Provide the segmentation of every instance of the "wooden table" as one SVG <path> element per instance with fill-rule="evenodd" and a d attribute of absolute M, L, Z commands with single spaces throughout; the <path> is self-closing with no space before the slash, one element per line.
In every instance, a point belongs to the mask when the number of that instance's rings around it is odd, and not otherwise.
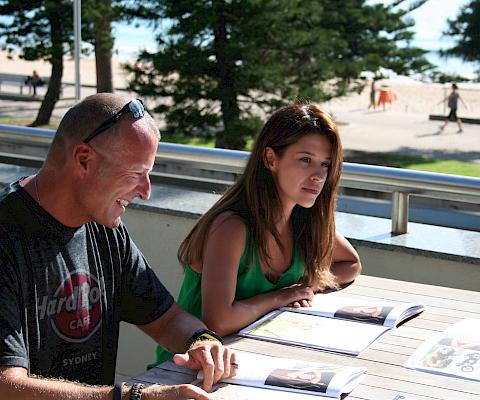
<path fill-rule="evenodd" d="M 342 295 L 371 300 L 387 300 L 399 302 L 418 302 L 426 305 L 426 311 L 402 325 L 392 332 L 383 336 L 369 348 L 355 357 L 231 336 L 226 341 L 234 350 L 281 357 L 354 366 L 362 366 L 368 368 L 366 378 L 348 395 L 347 399 L 392 400 L 398 393 L 420 400 L 431 400 L 435 399 L 450 400 L 480 400 L 480 382 L 431 374 L 408 369 L 402 367 L 405 361 L 424 340 L 442 332 L 450 325 L 466 318 L 480 318 L 480 292 L 468 291 L 367 276 L 361 276 L 354 284 L 342 291 Z M 135 378 L 134 380 L 149 383 L 174 384 L 192 382 L 196 376 L 169 363 L 165 363 Z M 247 396 L 239 394 L 238 387 L 226 385 L 222 385 L 211 396 L 217 399 L 251 399 Z"/>

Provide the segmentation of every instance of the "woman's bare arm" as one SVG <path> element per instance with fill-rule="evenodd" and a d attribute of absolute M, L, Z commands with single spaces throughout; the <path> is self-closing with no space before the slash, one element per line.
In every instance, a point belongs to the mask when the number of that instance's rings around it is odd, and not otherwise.
<path fill-rule="evenodd" d="M 333 261 L 331 269 L 332 273 L 336 276 L 338 284 L 341 286 L 352 282 L 361 272 L 362 268 L 359 256 L 357 252 L 344 236 L 337 232 L 336 231 L 333 255 Z"/>

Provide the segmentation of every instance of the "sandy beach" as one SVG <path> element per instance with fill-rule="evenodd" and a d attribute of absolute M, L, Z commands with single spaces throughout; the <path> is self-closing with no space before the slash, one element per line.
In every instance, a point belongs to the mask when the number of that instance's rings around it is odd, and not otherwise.
<path fill-rule="evenodd" d="M 398 98 L 393 104 L 386 106 L 386 110 L 368 110 L 369 98 L 369 87 L 368 83 L 362 92 L 335 99 L 323 104 L 326 110 L 332 114 L 339 123 L 345 149 L 372 152 L 396 152 L 407 154 L 431 156 L 442 159 L 455 159 L 480 163 L 480 124 L 464 124 L 464 132 L 457 135 L 457 123 L 450 123 L 442 134 L 437 134 L 441 121 L 429 121 L 429 114 L 444 115 L 448 112 L 441 101 L 449 91 L 450 85 L 418 82 L 406 77 L 378 81 L 377 89 L 383 84 L 389 85 Z M 0 73 L 12 73 L 28 75 L 35 69 L 43 76 L 50 76 L 50 64 L 41 61 L 27 62 L 16 58 L 8 59 L 5 53 L 0 52 Z M 465 84 L 459 83 L 460 93 L 468 108 L 460 104 L 458 113 L 461 118 L 480 118 L 480 84 Z M 0 99 L 0 116 L 11 116 L 33 118 L 40 103 L 34 102 L 15 101 Z M 91 58 L 82 58 L 81 63 L 81 84 L 95 85 L 95 61 Z M 66 87 L 64 95 L 65 99 L 58 102 L 53 118 L 60 119 L 69 107 L 73 104 L 74 87 Z M 121 88 L 126 86 L 127 75 L 122 69 L 120 60 L 113 59 L 114 87 Z M 63 82 L 74 83 L 74 62 L 70 59 L 65 59 Z M 95 90 L 82 88 L 82 97 L 92 94 Z M 10 90 L 14 93 L 18 93 L 18 88 L 14 87 L 4 89 L 2 85 L 2 90 Z"/>

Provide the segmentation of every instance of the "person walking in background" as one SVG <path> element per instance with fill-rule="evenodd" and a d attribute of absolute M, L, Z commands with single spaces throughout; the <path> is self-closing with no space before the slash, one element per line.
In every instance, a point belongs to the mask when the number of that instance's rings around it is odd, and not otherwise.
<path fill-rule="evenodd" d="M 385 107 L 386 103 L 391 104 L 395 101 L 396 101 L 397 97 L 395 93 L 393 91 L 389 86 L 385 84 L 381 86 L 379 97 L 377 105 L 378 107 L 383 106 L 383 111 L 385 111 Z"/>
<path fill-rule="evenodd" d="M 372 106 L 375 111 L 376 107 L 376 93 L 375 80 L 373 79 L 371 83 L 370 92 L 370 103 L 368 107 L 368 109 L 372 108 Z"/>
<path fill-rule="evenodd" d="M 444 122 L 444 126 L 441 126 L 437 134 L 442 133 L 445 128 L 448 124 L 449 121 L 457 121 L 458 129 L 457 133 L 462 133 L 463 131 L 461 120 L 457 115 L 458 103 L 459 99 L 461 101 L 465 108 L 467 108 L 467 106 L 463 100 L 458 92 L 458 87 L 454 82 L 451 87 L 452 89 L 451 93 L 438 104 L 442 103 L 446 101 L 450 111 Z"/>
<path fill-rule="evenodd" d="M 343 154 L 341 140 L 336 125 L 328 114 L 315 104 L 293 104 L 277 110 L 268 120 L 257 138 L 244 172 L 237 181 L 197 223 L 180 245 L 177 257 L 186 270 L 178 301 L 179 305 L 204 321 L 207 326 L 224 336 L 237 331 L 274 309 L 285 306 L 311 306 L 314 292 L 341 287 L 352 282 L 362 270 L 359 255 L 343 235 L 335 229 L 334 215 L 336 194 L 342 168 Z M 157 364 L 172 356 L 159 346 L 157 352 Z"/>

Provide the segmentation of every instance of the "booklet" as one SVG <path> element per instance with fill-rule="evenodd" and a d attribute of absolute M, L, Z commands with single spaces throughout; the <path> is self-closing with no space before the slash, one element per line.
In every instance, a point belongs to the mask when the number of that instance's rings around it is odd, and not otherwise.
<path fill-rule="evenodd" d="M 259 398 L 277 398 L 287 397 L 282 392 L 298 393 L 310 396 L 334 398 L 339 399 L 342 394 L 350 393 L 365 375 L 367 369 L 363 368 L 294 360 L 247 353 L 239 353 L 237 360 L 239 366 L 235 377 L 222 380 L 221 382 L 237 385 L 264 389 L 263 395 Z M 202 372 L 199 372 L 198 378 L 202 380 Z"/>
<path fill-rule="evenodd" d="M 238 332 L 240 336 L 337 352 L 353 355 L 358 355 L 382 335 L 395 328 L 403 321 L 423 311 L 425 307 L 421 304 L 409 303 L 402 304 L 380 303 L 342 297 L 332 294 L 316 294 L 313 307 L 289 308 L 283 308 L 269 313 L 257 321 Z"/>
<path fill-rule="evenodd" d="M 432 373 L 468 379 L 476 381 L 480 381 L 480 319 L 465 319 L 447 328 L 442 335 L 433 337 L 425 341 L 409 358 L 404 365 L 404 367 Z"/>

